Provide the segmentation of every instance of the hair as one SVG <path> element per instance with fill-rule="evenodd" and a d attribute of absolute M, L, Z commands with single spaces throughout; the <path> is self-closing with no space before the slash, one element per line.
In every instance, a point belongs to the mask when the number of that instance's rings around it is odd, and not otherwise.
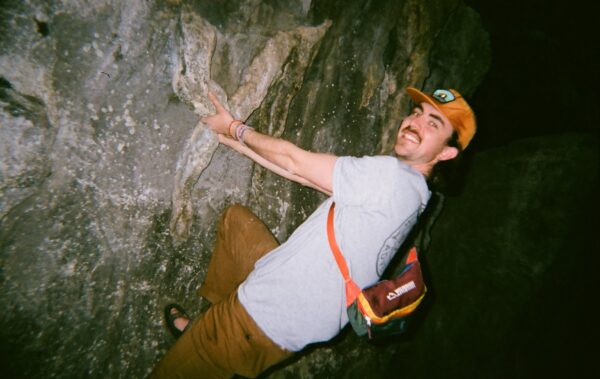
<path fill-rule="evenodd" d="M 458 139 L 458 133 L 455 130 L 446 142 L 447 146 L 456 148 L 458 152 L 457 156 L 452 159 L 438 162 L 432 169 L 427 181 L 431 189 L 446 194 L 457 194 L 462 189 L 463 179 L 461 173 L 464 160 L 463 157 L 463 150 L 459 144 Z"/>

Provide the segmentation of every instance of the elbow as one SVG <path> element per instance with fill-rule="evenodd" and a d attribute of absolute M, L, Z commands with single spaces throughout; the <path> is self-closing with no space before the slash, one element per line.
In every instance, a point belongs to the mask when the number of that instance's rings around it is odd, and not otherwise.
<path fill-rule="evenodd" d="M 287 171 L 292 174 L 296 175 L 300 172 L 301 168 L 302 161 L 301 154 L 302 150 L 293 144 L 286 141 L 285 146 L 283 146 L 281 157 L 281 166 Z"/>

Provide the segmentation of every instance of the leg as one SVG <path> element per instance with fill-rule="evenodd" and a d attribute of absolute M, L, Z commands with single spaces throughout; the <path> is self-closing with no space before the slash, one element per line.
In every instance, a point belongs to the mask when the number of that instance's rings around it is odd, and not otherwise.
<path fill-rule="evenodd" d="M 150 378 L 154 379 L 177 378 L 229 378 L 236 374 L 248 377 L 255 377 L 271 366 L 293 355 L 274 344 L 258 327 L 239 302 L 235 291 L 224 301 L 215 304 L 182 335 L 155 368 Z"/>
<path fill-rule="evenodd" d="M 279 245 L 277 241 L 263 222 L 247 208 L 239 205 L 233 205 L 226 209 L 221 218 L 217 230 L 217 236 L 215 246 L 203 284 L 198 293 L 209 301 L 214 304 L 226 299 L 229 295 L 235 291 L 253 269 L 256 261 Z"/>

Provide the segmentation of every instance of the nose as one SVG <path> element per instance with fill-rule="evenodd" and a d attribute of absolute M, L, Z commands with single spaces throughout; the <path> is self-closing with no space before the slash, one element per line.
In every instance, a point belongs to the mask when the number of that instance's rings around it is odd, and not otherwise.
<path fill-rule="evenodd" d="M 419 115 L 412 114 L 408 116 L 400 123 L 398 130 L 398 131 L 406 129 L 411 129 L 415 131 L 419 131 L 422 128 L 423 124 L 423 117 Z"/>

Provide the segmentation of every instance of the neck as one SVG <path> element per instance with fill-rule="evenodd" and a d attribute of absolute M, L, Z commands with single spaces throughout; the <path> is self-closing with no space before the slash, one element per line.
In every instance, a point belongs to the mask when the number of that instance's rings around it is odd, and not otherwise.
<path fill-rule="evenodd" d="M 421 173 L 426 179 L 429 178 L 433 168 L 432 165 L 428 164 L 409 164 L 412 168 Z"/>
<path fill-rule="evenodd" d="M 415 170 L 419 172 L 427 179 L 428 179 L 433 169 L 434 164 L 431 162 L 425 163 L 421 163 L 411 162 L 404 159 L 396 154 L 394 154 L 397 159 L 413 168 Z"/>

